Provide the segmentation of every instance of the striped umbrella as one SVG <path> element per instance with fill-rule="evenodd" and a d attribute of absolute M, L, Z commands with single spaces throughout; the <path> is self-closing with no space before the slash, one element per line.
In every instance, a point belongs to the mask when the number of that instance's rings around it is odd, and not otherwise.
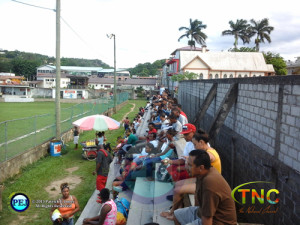
<path fill-rule="evenodd" d="M 73 124 L 83 130 L 91 130 L 102 131 L 118 129 L 120 127 L 120 123 L 117 121 L 111 118 L 104 115 L 102 115 L 96 114 L 98 115 L 93 115 L 82 118 L 74 122 L 73 123 Z"/>

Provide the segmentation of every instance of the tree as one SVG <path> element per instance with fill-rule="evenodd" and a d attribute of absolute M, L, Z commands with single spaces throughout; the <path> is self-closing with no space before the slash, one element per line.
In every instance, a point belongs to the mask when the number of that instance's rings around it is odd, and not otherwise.
<path fill-rule="evenodd" d="M 177 82 L 184 80 L 192 80 L 196 79 L 198 75 L 196 73 L 185 71 L 187 72 L 185 72 L 182 74 L 173 75 L 171 78 L 172 81 L 179 81 Z"/>
<path fill-rule="evenodd" d="M 263 52 L 264 57 L 267 64 L 272 64 L 274 68 L 276 75 L 287 75 L 286 63 L 285 62 L 283 58 L 278 54 L 270 52 L 265 53 Z"/>
<path fill-rule="evenodd" d="M 232 52 L 256 52 L 256 50 L 254 46 L 253 48 L 247 47 L 241 47 L 239 48 L 232 48 L 227 51 Z"/>
<path fill-rule="evenodd" d="M 252 37 L 252 36 L 256 35 L 255 43 L 256 47 L 256 51 L 258 52 L 259 50 L 260 42 L 265 43 L 265 39 L 266 40 L 270 43 L 271 43 L 270 33 L 274 30 L 274 27 L 270 26 L 269 25 L 269 20 L 266 18 L 265 18 L 260 21 L 256 21 L 253 19 L 250 20 L 251 24 L 252 24 L 251 29 L 251 33 L 248 35 Z"/>
<path fill-rule="evenodd" d="M 192 47 L 194 46 L 195 48 L 195 42 L 201 45 L 204 45 L 207 37 L 207 35 L 201 31 L 201 30 L 206 28 L 207 26 L 201 23 L 203 22 L 196 19 L 197 20 L 192 21 L 192 19 L 190 19 L 190 27 L 181 27 L 180 26 L 179 31 L 185 30 L 185 34 L 179 37 L 178 41 L 185 37 L 189 38 L 188 45 L 190 45 Z"/>
<path fill-rule="evenodd" d="M 243 44 L 248 43 L 250 42 L 250 38 L 248 35 L 249 30 L 248 29 L 250 25 L 247 22 L 247 20 L 241 19 L 237 19 L 236 23 L 235 24 L 232 20 L 230 21 L 229 22 L 231 30 L 224 30 L 222 33 L 223 36 L 229 35 L 233 35 L 234 37 L 234 47 L 236 50 L 238 43 L 238 39 L 241 39 L 243 42 Z"/>
<path fill-rule="evenodd" d="M 33 76 L 34 78 L 36 74 L 36 68 L 42 64 L 38 61 L 34 60 L 27 60 L 20 58 L 16 58 L 12 60 L 12 66 L 13 72 L 17 75 L 25 76 L 23 77 L 30 79 L 28 80 L 33 80 Z"/>

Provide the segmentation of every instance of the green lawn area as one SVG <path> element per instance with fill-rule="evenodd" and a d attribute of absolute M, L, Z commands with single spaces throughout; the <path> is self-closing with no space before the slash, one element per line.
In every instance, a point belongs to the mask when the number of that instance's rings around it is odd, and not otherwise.
<path fill-rule="evenodd" d="M 10 158 L 17 154 L 42 143 L 50 139 L 55 136 L 55 103 L 53 102 L 14 103 L 10 103 L 0 102 L 0 162 Z M 111 105 L 112 101 L 109 103 L 101 103 L 99 100 L 98 104 L 88 103 L 77 104 L 67 103 L 61 103 L 61 131 L 63 132 L 69 130 L 72 126 L 72 122 L 80 118 L 77 116 L 85 112 L 88 115 L 104 112 Z M 20 137 L 24 137 L 22 139 L 8 143 L 7 146 L 2 144 Z M 3 121 L 8 121 L 7 123 L 3 123 Z"/>
<path fill-rule="evenodd" d="M 3 210 L 0 214 L 0 224 L 19 224 L 42 225 L 52 224 L 49 217 L 50 208 L 38 208 L 34 205 L 31 205 L 30 209 L 22 213 L 16 213 L 9 210 L 8 203 L 8 197 L 14 192 L 24 192 L 29 196 L 31 200 L 55 200 L 58 198 L 53 198 L 51 199 L 49 194 L 45 189 L 51 182 L 63 179 L 70 175 L 66 168 L 78 167 L 78 169 L 71 174 L 80 177 L 82 182 L 76 186 L 76 188 L 70 190 L 71 194 L 76 196 L 80 205 L 80 211 L 75 218 L 77 219 L 95 189 L 95 184 L 96 176 L 92 176 L 92 172 L 95 168 L 95 162 L 83 160 L 81 156 L 81 150 L 74 150 L 74 143 L 70 142 L 67 147 L 68 153 L 60 157 L 54 157 L 48 156 L 31 165 L 27 166 L 20 174 L 4 182 L 5 188 L 3 192 Z M 138 108 L 146 105 L 146 101 L 142 100 L 130 100 L 127 104 L 120 109 L 116 114 L 111 117 L 117 120 L 121 120 L 126 113 L 129 112 L 132 107 L 132 103 L 136 104 L 135 110 L 128 115 L 129 119 L 132 120 L 138 111 Z M 105 132 L 109 142 L 114 146 L 117 137 L 124 134 L 124 128 L 119 128 L 121 129 Z M 95 131 L 87 131 L 80 135 L 80 141 L 89 140 L 95 138 Z M 60 189 L 57 185 L 56 189 Z"/>

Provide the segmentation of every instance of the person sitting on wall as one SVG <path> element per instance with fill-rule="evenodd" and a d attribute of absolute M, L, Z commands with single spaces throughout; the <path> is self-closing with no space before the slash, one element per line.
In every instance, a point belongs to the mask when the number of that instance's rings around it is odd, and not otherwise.
<path fill-rule="evenodd" d="M 171 210 L 163 212 L 160 215 L 167 218 L 171 220 L 174 218 L 174 210 L 175 210 L 182 207 L 183 203 L 183 198 L 184 194 L 195 194 L 196 186 L 196 180 L 193 176 L 191 178 L 178 181 L 175 183 L 173 199 L 173 204 Z M 221 161 L 219 156 L 216 150 L 210 147 L 209 142 L 209 135 L 205 132 L 203 130 L 199 129 L 194 135 L 192 139 L 192 140 L 193 145 L 194 143 L 195 149 L 202 149 L 208 152 L 211 161 L 211 165 L 221 174 Z"/>
<path fill-rule="evenodd" d="M 196 206 L 195 206 L 174 210 L 174 219 L 175 225 L 194 224 L 201 224 L 205 225 L 220 224 L 237 225 L 237 219 L 235 205 L 234 201 L 231 196 L 231 188 L 223 177 L 210 163 L 211 159 L 207 151 L 198 149 L 190 152 L 189 156 L 188 163 L 192 176 L 196 177 L 196 187 L 195 198 Z"/>
<path fill-rule="evenodd" d="M 99 199 L 102 205 L 100 211 L 100 215 L 92 218 L 85 218 L 83 221 L 83 225 L 93 224 L 96 225 L 115 225 L 117 220 L 117 207 L 115 203 L 111 198 L 110 200 L 110 194 L 109 189 L 105 188 L 103 188 L 98 195 L 99 197 Z"/>

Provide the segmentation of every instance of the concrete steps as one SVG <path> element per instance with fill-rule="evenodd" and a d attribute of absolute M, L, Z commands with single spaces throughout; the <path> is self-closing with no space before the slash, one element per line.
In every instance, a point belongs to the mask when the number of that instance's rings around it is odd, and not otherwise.
<path fill-rule="evenodd" d="M 160 163 L 156 163 L 155 178 L 154 197 L 154 205 L 153 222 L 163 225 L 172 225 L 175 223 L 174 222 L 160 216 L 161 212 L 169 210 L 172 205 L 172 201 L 167 200 L 166 196 L 171 195 L 173 195 L 173 187 L 174 189 L 173 183 L 167 182 L 162 182 L 158 181 L 156 177 L 156 173 L 159 167 Z"/>
<path fill-rule="evenodd" d="M 154 193 L 154 181 L 148 181 L 147 178 L 143 177 L 138 177 L 136 180 L 134 190 L 131 201 L 130 209 L 129 214 L 127 221 L 127 224 L 129 225 L 133 224 L 136 225 L 149 223 L 153 221 L 153 217 L 154 203 L 153 199 Z"/>

